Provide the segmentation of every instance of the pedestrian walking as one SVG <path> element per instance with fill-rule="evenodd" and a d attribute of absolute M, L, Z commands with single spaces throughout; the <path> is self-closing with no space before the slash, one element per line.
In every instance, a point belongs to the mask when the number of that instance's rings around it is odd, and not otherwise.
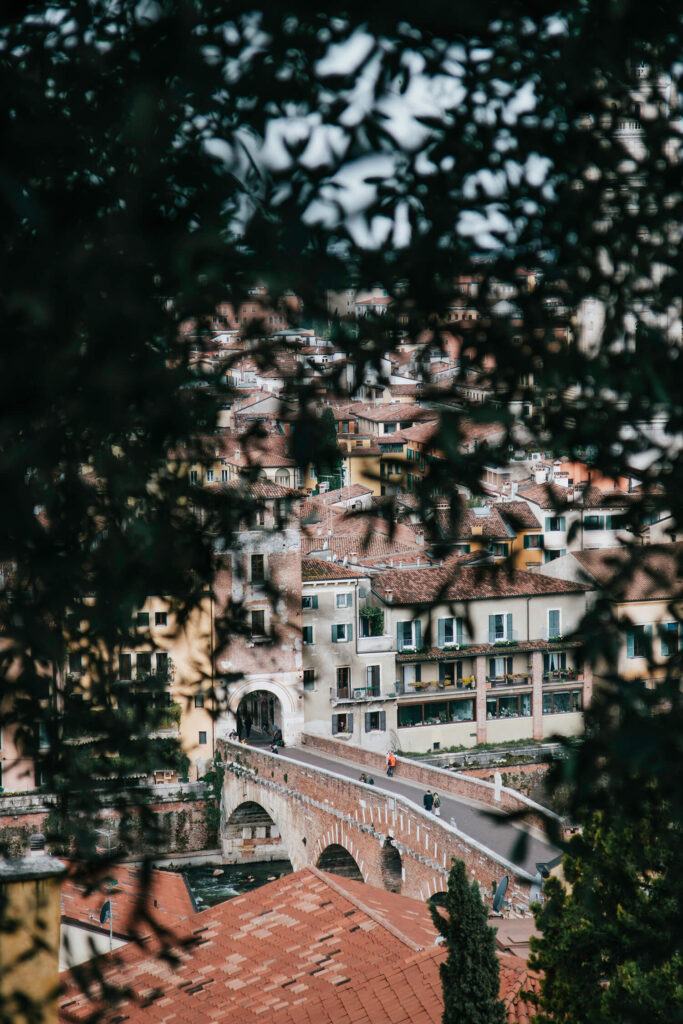
<path fill-rule="evenodd" d="M 439 795 L 437 792 L 434 792 L 433 797 L 433 811 L 436 816 L 441 816 L 441 803 Z"/>
<path fill-rule="evenodd" d="M 423 804 L 425 808 L 428 812 L 432 812 L 434 800 L 432 793 L 428 790 L 423 797 Z"/>
<path fill-rule="evenodd" d="M 386 758 L 387 770 L 386 774 L 390 777 L 393 777 L 396 764 L 396 758 L 393 752 L 389 751 Z"/>

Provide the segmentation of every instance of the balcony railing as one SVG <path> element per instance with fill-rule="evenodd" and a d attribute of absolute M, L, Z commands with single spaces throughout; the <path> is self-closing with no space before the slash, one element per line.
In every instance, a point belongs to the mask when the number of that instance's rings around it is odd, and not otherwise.
<path fill-rule="evenodd" d="M 486 677 L 487 688 L 498 688 L 514 686 L 526 686 L 531 684 L 531 676 L 527 673 L 515 673 L 513 674 L 505 674 L 500 676 Z"/>
<path fill-rule="evenodd" d="M 381 696 L 381 692 L 379 686 L 351 687 L 330 687 L 330 697 L 333 699 L 352 699 L 357 700 L 372 699 Z"/>
<path fill-rule="evenodd" d="M 580 681 L 583 682 L 584 677 L 583 674 L 574 670 L 558 670 L 560 671 L 544 672 L 542 678 L 543 683 L 556 683 Z"/>

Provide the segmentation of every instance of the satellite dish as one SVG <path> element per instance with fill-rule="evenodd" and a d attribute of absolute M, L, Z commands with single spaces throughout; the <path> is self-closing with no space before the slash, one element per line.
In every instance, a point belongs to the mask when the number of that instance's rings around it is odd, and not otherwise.
<path fill-rule="evenodd" d="M 499 913 L 505 904 L 505 897 L 507 890 L 509 881 L 509 877 L 505 874 L 498 885 L 494 895 L 492 908 L 495 913 Z"/>
<path fill-rule="evenodd" d="M 103 905 L 100 912 L 100 922 L 104 923 L 111 918 L 111 903 L 108 899 Z"/>

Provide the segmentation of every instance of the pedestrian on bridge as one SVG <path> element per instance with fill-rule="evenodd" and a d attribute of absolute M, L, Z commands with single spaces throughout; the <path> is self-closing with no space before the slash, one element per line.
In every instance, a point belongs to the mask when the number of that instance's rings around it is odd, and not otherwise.
<path fill-rule="evenodd" d="M 441 803 L 439 795 L 436 791 L 433 794 L 433 809 L 435 816 L 441 816 Z"/>
<path fill-rule="evenodd" d="M 433 807 L 434 803 L 434 797 L 429 789 L 423 796 L 423 804 L 425 808 L 428 812 L 432 812 Z"/>
<path fill-rule="evenodd" d="M 396 759 L 395 755 L 393 751 L 389 751 L 386 758 L 387 768 L 387 773 L 386 773 L 388 777 L 393 777 L 396 764 Z"/>

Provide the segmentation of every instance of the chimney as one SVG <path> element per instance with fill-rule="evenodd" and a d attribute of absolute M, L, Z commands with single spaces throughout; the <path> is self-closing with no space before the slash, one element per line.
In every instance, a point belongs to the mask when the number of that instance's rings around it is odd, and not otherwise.
<path fill-rule="evenodd" d="M 387 602 L 387 603 L 391 603 L 393 598 L 393 591 L 392 589 L 388 589 L 385 593 L 385 598 Z"/>
<path fill-rule="evenodd" d="M 23 1024 L 39 1019 L 45 1024 L 57 1024 L 58 1016 L 57 996 L 59 981 L 60 918 L 60 894 L 61 878 L 67 869 L 64 863 L 45 852 L 45 837 L 37 833 L 30 838 L 29 849 L 24 857 L 0 859 L 0 904 L 2 917 L 0 936 L 0 999 L 6 1019 Z"/>

